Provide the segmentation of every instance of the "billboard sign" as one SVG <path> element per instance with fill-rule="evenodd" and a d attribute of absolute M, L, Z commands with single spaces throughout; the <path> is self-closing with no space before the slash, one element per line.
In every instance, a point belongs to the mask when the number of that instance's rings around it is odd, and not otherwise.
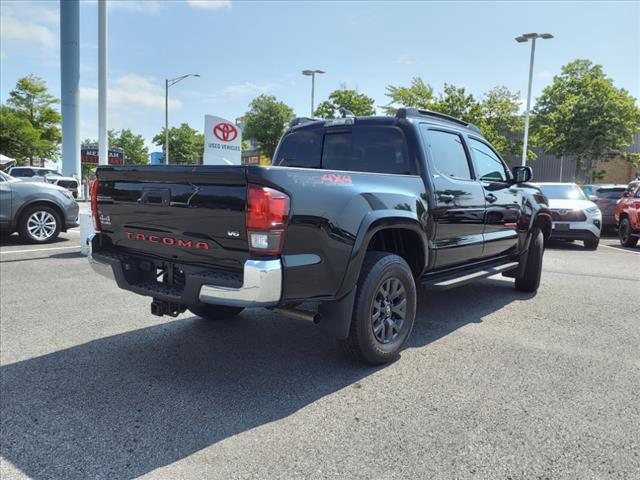
<path fill-rule="evenodd" d="M 204 141 L 205 143 L 204 149 L 203 164 L 208 165 L 241 165 L 241 153 L 242 129 L 232 122 L 223 118 L 211 115 L 205 115 Z"/>
<path fill-rule="evenodd" d="M 98 147 L 95 145 L 81 145 L 81 163 L 85 164 L 93 164 L 97 165 L 99 162 L 99 156 Z M 113 165 L 124 164 L 124 151 L 119 148 L 110 148 L 108 152 L 108 164 Z"/>

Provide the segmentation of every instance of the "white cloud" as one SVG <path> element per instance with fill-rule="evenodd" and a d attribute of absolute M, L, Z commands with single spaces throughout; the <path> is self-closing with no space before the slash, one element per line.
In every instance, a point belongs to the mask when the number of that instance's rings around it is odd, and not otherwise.
<path fill-rule="evenodd" d="M 165 6 L 164 2 L 157 0 L 114 0 L 107 2 L 109 9 L 125 11 L 131 13 L 139 13 L 153 15 L 162 10 Z"/>
<path fill-rule="evenodd" d="M 534 75 L 536 79 L 544 80 L 548 80 L 553 78 L 553 73 L 548 70 L 543 70 L 538 72 Z"/>
<path fill-rule="evenodd" d="M 274 83 L 264 83 L 258 84 L 250 82 L 244 82 L 239 84 L 229 85 L 218 90 L 212 93 L 210 92 L 205 93 L 192 91 L 188 94 L 192 96 L 197 96 L 203 99 L 205 102 L 217 104 L 240 99 L 247 99 L 269 93 L 281 85 Z"/>
<path fill-rule="evenodd" d="M 395 62 L 398 64 L 410 66 L 418 65 L 423 63 L 422 60 L 418 59 L 407 54 L 403 54 L 396 58 Z"/>
<path fill-rule="evenodd" d="M 48 8 L 48 4 L 40 2 L 36 3 L 32 2 L 11 2 L 7 1 L 2 4 L 2 13 L 0 23 L 0 37 L 3 41 L 10 40 L 19 40 L 21 43 L 26 42 L 33 42 L 45 47 L 50 48 L 55 47 L 58 43 L 58 36 L 59 14 L 56 10 Z"/>
<path fill-rule="evenodd" d="M 25 41 L 34 41 L 48 47 L 55 47 L 57 39 L 53 32 L 44 26 L 22 21 L 18 19 L 9 17 L 5 17 L 2 22 L 1 37 L 3 40 L 10 39 Z"/>
<path fill-rule="evenodd" d="M 124 107 L 129 108 L 140 108 L 163 109 L 165 105 L 164 90 L 160 82 L 156 82 L 149 78 L 134 74 L 128 74 L 116 78 L 108 89 L 107 94 L 108 107 L 120 108 Z M 80 87 L 80 97 L 82 102 L 89 102 L 96 103 L 98 100 L 98 89 L 94 87 Z M 169 103 L 169 107 L 173 109 L 182 107 L 182 101 L 170 98 Z"/>
<path fill-rule="evenodd" d="M 225 97 L 244 97 L 265 94 L 270 92 L 278 85 L 274 83 L 257 84 L 250 82 L 245 82 L 243 83 L 227 86 L 222 89 L 218 95 Z"/>
<path fill-rule="evenodd" d="M 196 8 L 210 10 L 231 9 L 231 0 L 187 0 L 188 5 Z"/>

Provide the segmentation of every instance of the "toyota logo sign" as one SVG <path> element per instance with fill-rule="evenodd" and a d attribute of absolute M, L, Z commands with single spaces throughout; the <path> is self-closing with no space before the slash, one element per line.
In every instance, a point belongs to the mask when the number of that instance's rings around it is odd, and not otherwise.
<path fill-rule="evenodd" d="M 213 131 L 214 135 L 221 141 L 226 142 L 231 142 L 237 138 L 238 134 L 237 128 L 233 124 L 224 122 L 220 122 L 214 126 Z"/>

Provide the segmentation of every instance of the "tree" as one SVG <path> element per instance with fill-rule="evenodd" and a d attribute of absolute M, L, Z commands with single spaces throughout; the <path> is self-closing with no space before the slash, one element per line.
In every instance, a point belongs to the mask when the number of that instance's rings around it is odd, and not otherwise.
<path fill-rule="evenodd" d="M 436 96 L 432 87 L 419 77 L 414 77 L 410 86 L 398 86 L 390 85 L 386 87 L 386 95 L 391 100 L 386 106 L 382 107 L 387 115 L 393 115 L 399 107 L 417 108 L 435 111 L 456 117 L 476 125 L 483 134 L 502 155 L 515 154 L 519 151 L 521 143 L 519 139 L 523 122 L 519 113 L 519 93 L 514 93 L 505 87 L 495 87 L 483 95 L 482 100 L 478 101 L 473 95 L 466 92 L 465 88 L 449 84 L 445 84 L 442 92 Z"/>
<path fill-rule="evenodd" d="M 109 130 L 108 134 L 109 140 L 109 147 L 118 147 L 123 149 L 125 158 L 125 163 L 130 164 L 145 164 L 149 163 L 149 152 L 142 135 L 136 135 L 129 129 L 123 129 L 119 131 Z M 172 158 L 174 154 L 172 150 L 169 151 Z"/>
<path fill-rule="evenodd" d="M 482 118 L 482 107 L 472 94 L 467 94 L 465 88 L 445 83 L 444 88 L 438 99 L 434 104 L 434 109 L 439 112 L 447 114 L 471 123 L 478 124 Z"/>
<path fill-rule="evenodd" d="M 487 140 L 504 156 L 508 154 L 515 155 L 521 154 L 522 149 L 523 117 L 519 115 L 520 99 L 518 92 L 512 92 L 506 87 L 495 87 L 484 95 L 481 102 L 482 118 L 479 122 L 478 126 Z M 527 154 L 528 158 L 535 158 L 535 155 L 530 149 Z"/>
<path fill-rule="evenodd" d="M 27 119 L 22 117 L 13 109 L 3 104 L 0 108 L 0 153 L 17 160 L 18 165 L 24 165 L 31 157 L 33 152 L 37 150 L 40 140 L 39 132 L 35 129 Z"/>
<path fill-rule="evenodd" d="M 34 75 L 29 75 L 19 79 L 14 89 L 10 92 L 7 102 L 8 107 L 12 109 L 16 116 L 28 122 L 37 136 L 30 136 L 30 141 L 24 143 L 24 152 L 21 156 L 30 160 L 37 158 L 42 158 L 55 161 L 58 157 L 58 149 L 61 139 L 60 125 L 61 115 L 53 106 L 60 101 L 49 93 L 44 80 Z"/>
<path fill-rule="evenodd" d="M 245 127 L 243 130 L 243 140 L 247 140 L 253 138 L 259 142 L 262 151 L 267 157 L 272 158 L 278 143 L 285 130 L 287 124 L 293 119 L 294 115 L 293 110 L 283 102 L 279 102 L 274 96 L 261 95 L 250 102 L 250 109 L 245 116 L 246 120 Z"/>
<path fill-rule="evenodd" d="M 608 160 L 618 155 L 632 162 L 637 162 L 638 154 L 629 154 L 624 151 L 631 144 L 640 122 L 640 109 L 635 105 L 636 100 L 626 90 L 615 87 L 612 80 L 605 75 L 602 66 L 594 64 L 588 60 L 578 59 L 564 66 L 559 75 L 555 76 L 552 84 L 544 89 L 533 111 L 532 128 L 537 144 L 547 152 L 557 155 L 574 155 L 576 159 L 576 174 L 577 178 L 584 166 L 589 177 L 593 176 L 592 167 L 598 159 Z"/>
<path fill-rule="evenodd" d="M 204 147 L 204 136 L 195 129 L 191 128 L 187 123 L 183 123 L 178 127 L 173 127 L 169 129 L 169 159 L 172 164 L 193 164 L 203 157 Z M 164 149 L 165 135 L 164 127 L 161 132 L 154 136 L 153 142 Z"/>
<path fill-rule="evenodd" d="M 329 119 L 338 117 L 339 108 L 344 108 L 350 111 L 357 116 L 367 116 L 375 114 L 374 104 L 374 100 L 364 94 L 360 94 L 356 90 L 352 90 L 343 88 L 343 89 L 333 91 L 329 96 L 328 100 L 322 102 L 318 107 L 314 113 L 316 117 Z"/>
<path fill-rule="evenodd" d="M 430 85 L 426 84 L 422 78 L 418 77 L 414 77 L 409 87 L 396 86 L 390 85 L 387 86 L 385 95 L 390 98 L 390 102 L 386 106 L 382 107 L 387 115 L 394 115 L 397 109 L 401 107 L 416 108 L 433 110 L 436 99 L 434 95 L 433 89 Z"/>

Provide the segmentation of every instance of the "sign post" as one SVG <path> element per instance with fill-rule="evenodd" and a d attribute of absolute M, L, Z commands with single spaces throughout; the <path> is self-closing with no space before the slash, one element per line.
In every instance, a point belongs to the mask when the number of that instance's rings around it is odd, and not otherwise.
<path fill-rule="evenodd" d="M 224 118 L 210 115 L 205 115 L 204 142 L 204 151 L 203 164 L 208 165 L 241 165 L 241 152 L 242 132 L 240 128 Z"/>

